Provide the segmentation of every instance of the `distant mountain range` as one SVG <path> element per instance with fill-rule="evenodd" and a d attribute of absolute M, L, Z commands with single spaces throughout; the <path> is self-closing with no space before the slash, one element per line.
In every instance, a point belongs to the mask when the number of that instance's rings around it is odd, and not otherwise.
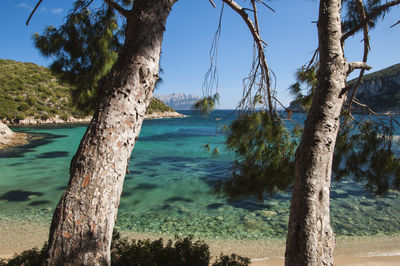
<path fill-rule="evenodd" d="M 200 96 L 190 94 L 174 93 L 173 94 L 165 95 L 154 95 L 154 97 L 160 100 L 170 107 L 176 110 L 191 110 L 196 101 L 200 100 Z"/>

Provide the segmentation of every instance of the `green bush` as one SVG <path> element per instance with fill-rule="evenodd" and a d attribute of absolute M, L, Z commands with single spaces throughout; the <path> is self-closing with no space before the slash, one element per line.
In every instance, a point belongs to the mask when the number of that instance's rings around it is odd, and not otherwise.
<path fill-rule="evenodd" d="M 25 116 L 23 114 L 19 114 L 15 116 L 15 118 L 17 121 L 25 119 Z"/>
<path fill-rule="evenodd" d="M 213 266 L 243 266 L 250 265 L 251 262 L 249 258 L 240 256 L 241 255 L 233 254 L 232 254 L 229 256 L 222 254 L 220 254 L 220 256 L 213 264 Z"/>
<path fill-rule="evenodd" d="M 41 120 L 46 120 L 50 118 L 48 114 L 43 114 L 40 116 Z"/>
<path fill-rule="evenodd" d="M 162 238 L 154 241 L 146 240 L 134 240 L 130 241 L 126 238 L 122 238 L 118 232 L 114 230 L 111 248 L 111 257 L 112 265 L 125 266 L 131 265 L 150 266 L 209 266 L 211 258 L 208 245 L 204 242 L 199 240 L 193 242 L 193 236 L 182 238 L 177 237 L 174 244 L 172 240 L 168 240 L 165 246 Z M 0 260 L 0 266 L 10 265 L 13 266 L 27 265 L 32 266 L 38 266 L 42 264 L 46 258 L 47 244 L 45 244 L 40 251 L 36 248 L 31 249 L 23 252 L 19 255 L 15 255 L 10 261 Z M 212 265 L 215 266 L 246 266 L 250 264 L 250 259 L 234 254 L 229 256 L 221 254 Z"/>
<path fill-rule="evenodd" d="M 21 96 L 17 96 L 13 99 L 17 102 L 24 102 L 25 100 L 25 98 Z"/>
<path fill-rule="evenodd" d="M 19 266 L 23 265 L 30 266 L 41 266 L 46 257 L 47 246 L 46 242 L 40 251 L 36 248 L 36 247 L 29 250 L 24 251 L 19 255 L 14 255 L 14 257 L 8 261 L 2 260 L 0 260 L 0 266 L 6 266 L 4 265 L 13 266 Z"/>
<path fill-rule="evenodd" d="M 30 96 L 29 95 L 26 99 L 26 101 L 29 105 L 33 106 L 37 104 L 37 100 L 34 98 Z"/>
<path fill-rule="evenodd" d="M 68 120 L 70 116 L 67 114 L 64 113 L 60 115 L 60 119 L 65 120 L 63 121 L 67 121 Z"/>
<path fill-rule="evenodd" d="M 24 112 L 28 110 L 29 110 L 30 107 L 28 103 L 22 102 L 24 103 L 22 103 L 17 107 L 18 111 Z"/>

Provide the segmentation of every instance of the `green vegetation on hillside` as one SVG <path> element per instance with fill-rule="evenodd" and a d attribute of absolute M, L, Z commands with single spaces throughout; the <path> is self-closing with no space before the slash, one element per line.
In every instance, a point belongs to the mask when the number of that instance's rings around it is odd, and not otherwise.
<path fill-rule="evenodd" d="M 162 112 L 173 111 L 175 110 L 165 104 L 160 100 L 156 98 L 153 97 L 148 107 L 147 112 L 149 114 L 151 114 L 155 112 Z"/>
<path fill-rule="evenodd" d="M 62 118 L 68 118 L 68 116 L 80 117 L 86 115 L 72 106 L 70 99 L 70 94 L 74 87 L 65 84 L 61 84 L 58 80 L 56 76 L 51 73 L 49 69 L 32 63 L 23 63 L 10 60 L 6 60 L 0 59 L 0 119 L 6 119 L 10 120 L 15 119 L 20 120 L 30 116 L 37 118 L 45 119 L 58 115 Z"/>
<path fill-rule="evenodd" d="M 52 73 L 48 68 L 31 63 L 23 63 L 11 60 L 6 60 L 0 59 L 0 119 L 15 120 L 21 120 L 27 117 L 32 117 L 45 120 L 59 115 L 61 119 L 66 120 L 70 117 L 82 117 L 89 114 L 81 111 L 72 104 L 71 95 L 75 88 L 69 84 L 60 82 L 57 76 Z M 159 100 L 153 98 L 148 109 L 148 113 L 170 111 L 174 111 Z"/>

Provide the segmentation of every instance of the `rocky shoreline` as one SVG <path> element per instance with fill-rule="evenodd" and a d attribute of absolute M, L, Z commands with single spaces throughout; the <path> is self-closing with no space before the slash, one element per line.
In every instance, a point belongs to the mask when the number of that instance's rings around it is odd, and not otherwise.
<path fill-rule="evenodd" d="M 6 120 L 0 121 L 0 149 L 21 145 L 28 143 L 27 137 L 26 133 L 13 132 L 7 125 L 39 125 L 62 124 L 68 124 L 89 123 L 92 117 L 88 116 L 81 118 L 77 118 L 71 117 L 66 120 L 61 119 L 58 115 L 56 117 L 45 119 L 47 120 L 37 119 L 33 117 L 29 117 L 22 120 L 15 121 L 17 120 L 12 121 Z M 150 114 L 145 114 L 145 119 L 152 119 L 175 118 L 181 118 L 186 117 L 185 115 L 178 113 L 174 111 L 169 111 L 165 112 L 154 112 Z"/>
<path fill-rule="evenodd" d="M 20 120 L 6 120 L 0 121 L 4 124 L 9 125 L 36 125 L 57 124 L 68 124 L 85 123 L 89 123 L 92 117 L 93 116 L 88 116 L 80 118 L 70 117 L 64 121 L 59 115 L 55 115 L 57 116 L 51 118 L 45 119 L 30 117 Z M 178 113 L 174 111 L 168 111 L 164 112 L 154 112 L 150 114 L 145 114 L 145 119 L 153 119 L 174 118 L 181 118 L 186 117 L 185 115 Z"/>
<path fill-rule="evenodd" d="M 28 143 L 27 138 L 27 134 L 23 133 L 13 132 L 8 128 L 9 127 L 1 122 L 0 123 L 0 149 L 4 149 L 5 148 L 14 146 L 21 145 Z"/>

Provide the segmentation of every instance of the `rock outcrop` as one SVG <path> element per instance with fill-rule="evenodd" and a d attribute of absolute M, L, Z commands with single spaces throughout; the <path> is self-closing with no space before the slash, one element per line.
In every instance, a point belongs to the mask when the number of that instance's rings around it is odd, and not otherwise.
<path fill-rule="evenodd" d="M 22 145 L 27 143 L 27 139 L 26 141 L 27 135 L 24 133 L 15 133 L 10 130 L 8 126 L 0 122 L 0 149 L 18 145 Z"/>
<path fill-rule="evenodd" d="M 165 112 L 154 112 L 150 114 L 146 114 L 145 117 L 145 119 L 154 119 L 171 118 L 181 118 L 186 117 L 186 116 L 177 112 L 173 111 L 167 111 Z"/>

